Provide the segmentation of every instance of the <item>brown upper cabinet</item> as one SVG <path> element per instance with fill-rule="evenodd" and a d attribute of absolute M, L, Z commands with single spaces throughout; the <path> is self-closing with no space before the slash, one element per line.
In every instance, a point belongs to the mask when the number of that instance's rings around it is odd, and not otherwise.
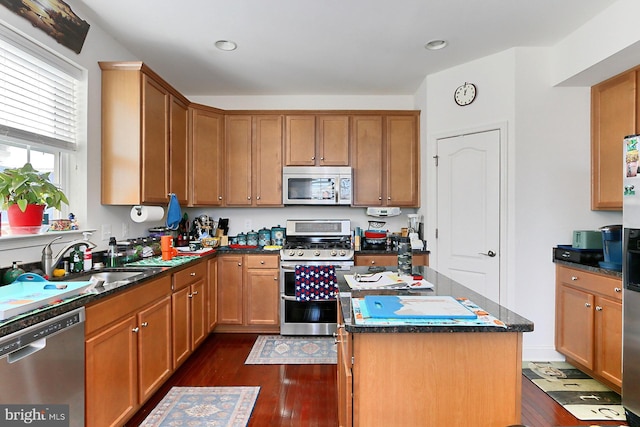
<path fill-rule="evenodd" d="M 622 210 L 623 146 L 623 137 L 640 132 L 640 123 L 639 114 L 640 94 L 637 89 L 640 76 L 640 68 L 635 68 L 591 87 L 591 94 L 591 206 L 593 210 Z"/>
<path fill-rule="evenodd" d="M 300 115 L 287 115 L 285 121 L 285 166 L 349 166 L 349 115 L 326 115 L 302 114 Z"/>
<path fill-rule="evenodd" d="M 390 115 L 365 115 L 352 117 L 351 142 L 351 159 L 353 171 L 353 206 L 382 206 L 419 207 L 420 182 L 419 159 L 419 112 L 409 112 L 404 114 Z"/>
<path fill-rule="evenodd" d="M 225 206 L 282 206 L 282 155 L 283 117 L 279 115 L 227 115 L 225 119 L 225 174 L 226 178 L 225 191 Z"/>
<path fill-rule="evenodd" d="M 163 204 L 167 202 L 169 193 L 175 193 L 181 203 L 187 203 L 187 107 L 190 102 L 141 62 L 100 62 L 102 75 L 102 203 L 116 205 L 149 204 Z"/>
<path fill-rule="evenodd" d="M 190 117 L 190 152 L 191 172 L 190 176 L 191 182 L 189 186 L 190 190 L 190 206 L 222 206 L 224 190 L 224 150 L 224 114 L 216 109 L 199 105 L 191 105 L 189 109 Z"/>

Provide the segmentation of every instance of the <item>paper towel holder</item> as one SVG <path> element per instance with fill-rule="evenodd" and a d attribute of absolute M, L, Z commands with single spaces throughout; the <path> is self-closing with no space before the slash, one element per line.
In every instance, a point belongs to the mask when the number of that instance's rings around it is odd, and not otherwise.
<path fill-rule="evenodd" d="M 138 205 L 132 207 L 136 210 L 137 213 L 137 216 L 142 216 L 142 206 Z"/>

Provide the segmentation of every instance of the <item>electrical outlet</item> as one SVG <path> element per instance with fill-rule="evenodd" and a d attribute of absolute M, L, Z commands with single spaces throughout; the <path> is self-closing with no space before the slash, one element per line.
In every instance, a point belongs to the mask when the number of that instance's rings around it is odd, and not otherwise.
<path fill-rule="evenodd" d="M 122 238 L 124 239 L 128 239 L 129 231 L 129 224 L 123 222 L 122 225 Z"/>
<path fill-rule="evenodd" d="M 101 228 L 102 240 L 103 241 L 109 241 L 110 238 L 112 234 L 111 224 L 103 224 Z"/>
<path fill-rule="evenodd" d="M 244 229 L 247 231 L 252 230 L 252 220 L 250 219 L 245 219 L 244 225 Z"/>

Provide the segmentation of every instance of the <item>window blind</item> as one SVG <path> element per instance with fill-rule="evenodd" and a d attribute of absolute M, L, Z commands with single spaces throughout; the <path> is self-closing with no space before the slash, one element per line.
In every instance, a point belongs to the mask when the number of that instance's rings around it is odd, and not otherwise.
<path fill-rule="evenodd" d="M 69 73 L 69 65 L 58 66 L 59 59 L 52 54 L 50 59 L 41 55 L 31 54 L 35 51 L 6 36 L 7 30 L 0 28 L 0 81 L 0 135 L 9 142 L 29 144 L 35 143 L 67 150 L 74 150 L 77 142 L 77 131 L 79 127 L 79 80 L 73 72 Z"/>

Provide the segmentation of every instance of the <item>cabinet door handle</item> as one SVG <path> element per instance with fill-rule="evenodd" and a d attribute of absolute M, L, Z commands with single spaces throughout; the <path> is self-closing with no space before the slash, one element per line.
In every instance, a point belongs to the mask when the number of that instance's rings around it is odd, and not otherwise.
<path fill-rule="evenodd" d="M 382 197 L 380 195 L 378 199 L 381 200 L 382 200 Z"/>
<path fill-rule="evenodd" d="M 603 311 L 603 307 L 599 306 L 596 306 L 595 309 L 597 311 Z"/>
<path fill-rule="evenodd" d="M 577 281 L 578 279 L 578 277 L 576 276 L 572 276 L 571 279 L 573 281 Z"/>
<path fill-rule="evenodd" d="M 389 197 L 388 195 L 387 200 L 389 200 L 390 202 L 391 198 L 390 195 Z"/>
<path fill-rule="evenodd" d="M 144 322 L 140 325 L 143 327 L 147 327 L 148 326 L 148 322 Z"/>
<path fill-rule="evenodd" d="M 134 327 L 132 330 L 132 332 L 136 333 L 139 332 L 139 327 Z"/>
<path fill-rule="evenodd" d="M 247 200 L 251 200 L 251 196 L 249 196 L 248 195 Z"/>
<path fill-rule="evenodd" d="M 194 291 L 191 295 L 196 296 L 194 295 L 198 295 L 198 291 Z"/>
<path fill-rule="evenodd" d="M 591 308 L 591 304 L 589 303 L 585 303 L 585 307 L 587 308 Z"/>
<path fill-rule="evenodd" d="M 240 267 L 243 265 L 240 263 L 236 264 Z"/>
<path fill-rule="evenodd" d="M 193 277 L 197 275 L 196 274 L 195 272 L 191 272 L 190 275 L 191 276 Z"/>
<path fill-rule="evenodd" d="M 278 281 L 278 277 L 276 277 L 278 276 L 274 277 L 274 281 Z"/>
<path fill-rule="evenodd" d="M 193 298 L 193 294 L 191 293 L 190 292 L 187 296 L 189 297 L 187 298 Z"/>
<path fill-rule="evenodd" d="M 312 155 L 311 160 L 314 160 L 314 162 L 316 158 L 317 157 L 313 156 Z"/>
<path fill-rule="evenodd" d="M 623 290 L 622 289 L 617 287 L 615 287 L 614 290 L 614 292 L 619 293 Z"/>
<path fill-rule="evenodd" d="M 321 157 L 320 160 L 323 161 L 324 161 L 324 157 Z"/>
<path fill-rule="evenodd" d="M 218 196 L 218 200 L 222 200 L 222 196 Z"/>
<path fill-rule="evenodd" d="M 259 200 L 261 199 L 260 196 L 257 196 L 256 199 Z"/>

